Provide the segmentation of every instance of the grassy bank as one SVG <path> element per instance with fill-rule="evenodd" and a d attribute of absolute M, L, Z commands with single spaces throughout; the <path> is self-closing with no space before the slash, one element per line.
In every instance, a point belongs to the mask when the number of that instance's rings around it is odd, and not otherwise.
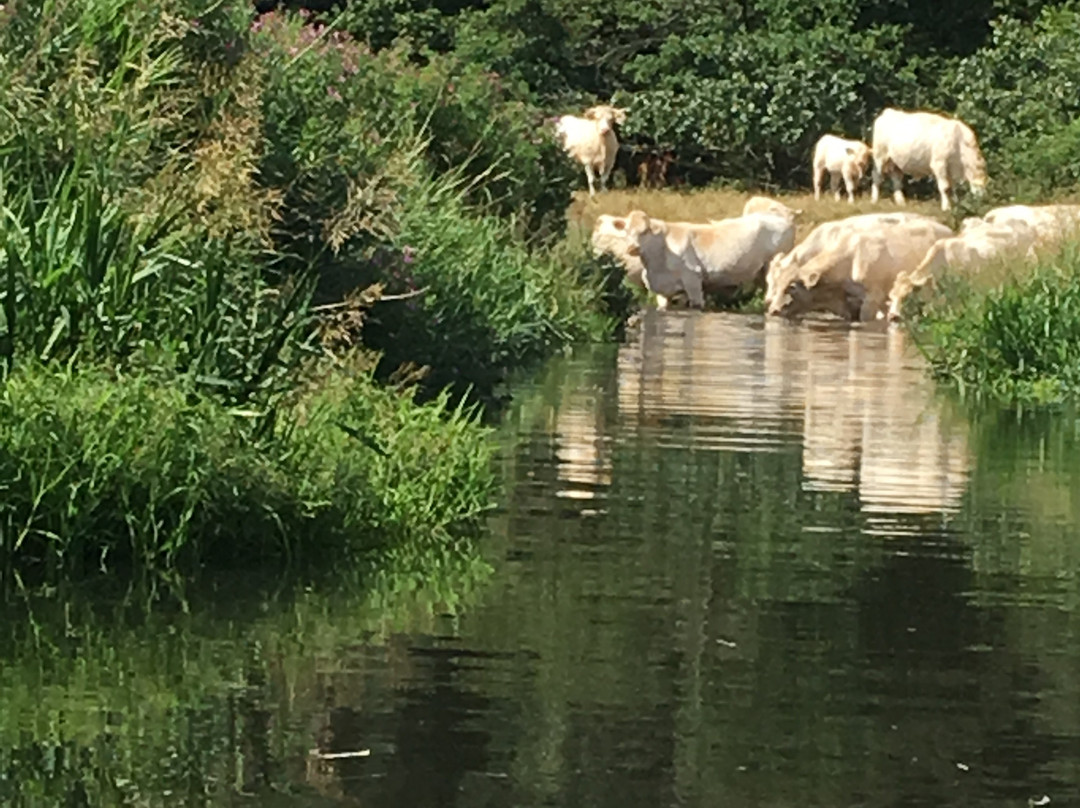
<path fill-rule="evenodd" d="M 414 61 L 399 47 L 376 51 L 333 19 L 282 11 L 260 16 L 244 2 L 92 0 L 10 6 L 0 17 L 0 287 L 0 570 L 74 576 L 96 568 L 194 568 L 444 552 L 466 533 L 494 495 L 489 451 L 477 411 L 458 402 L 484 400 L 509 373 L 535 363 L 573 341 L 607 339 L 618 325 L 607 278 L 585 252 L 560 243 L 574 168 L 540 127 L 545 114 L 517 88 L 450 54 Z"/>
<path fill-rule="evenodd" d="M 755 193 L 726 188 L 652 190 L 618 189 L 599 195 L 592 201 L 585 192 L 577 192 L 569 209 L 568 216 L 570 232 L 586 240 L 597 218 L 602 214 L 622 216 L 635 209 L 642 209 L 651 216 L 673 221 L 701 221 L 739 216 L 745 203 Z M 898 209 L 891 200 L 884 200 L 875 205 L 869 201 L 869 190 L 865 188 L 854 204 L 834 200 L 830 195 L 815 201 L 812 193 L 767 193 L 771 197 L 800 212 L 796 220 L 796 237 L 799 241 L 812 229 L 823 222 L 858 214 L 887 212 Z M 948 224 L 960 214 L 942 212 L 936 198 L 912 198 L 902 209 L 936 218 Z"/>
<path fill-rule="evenodd" d="M 1080 394 L 1080 244 L 1071 241 L 1058 249 L 1044 251 L 1035 263 L 1019 259 L 997 262 L 975 273 L 954 273 L 941 279 L 931 293 L 924 292 L 906 303 L 907 317 L 918 343 L 929 360 L 934 375 L 967 396 L 1038 402 L 1055 401 Z"/>
<path fill-rule="evenodd" d="M 365 369 L 337 369 L 316 379 L 277 406 L 275 431 L 261 435 L 251 429 L 258 412 L 230 407 L 157 378 L 87 368 L 75 373 L 27 366 L 10 375 L 0 393 L 0 479 L 6 480 L 0 510 L 0 558 L 7 567 L 37 574 L 81 575 L 101 569 L 194 569 L 201 564 L 250 567 L 268 564 L 371 560 L 373 551 L 439 554 L 451 551 L 458 529 L 467 529 L 486 509 L 495 488 L 490 446 L 474 415 L 450 404 L 446 394 L 420 407 L 410 397 L 377 387 Z"/>

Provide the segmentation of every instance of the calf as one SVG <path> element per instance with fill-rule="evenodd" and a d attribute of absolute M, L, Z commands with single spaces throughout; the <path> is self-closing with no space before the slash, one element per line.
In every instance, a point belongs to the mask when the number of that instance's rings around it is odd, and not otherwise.
<path fill-rule="evenodd" d="M 849 203 L 854 203 L 855 192 L 871 163 L 872 153 L 868 145 L 860 141 L 842 138 L 827 133 L 820 138 L 815 146 L 812 163 L 814 195 L 815 201 L 821 198 L 821 188 L 825 175 L 829 173 L 830 187 L 838 201 L 841 197 L 840 181 L 843 180 Z"/>

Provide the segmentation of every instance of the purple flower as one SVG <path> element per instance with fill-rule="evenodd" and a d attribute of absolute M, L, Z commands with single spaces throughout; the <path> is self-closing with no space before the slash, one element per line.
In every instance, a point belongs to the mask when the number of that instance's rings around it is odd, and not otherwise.
<path fill-rule="evenodd" d="M 414 262 L 415 258 L 415 251 L 413 247 L 407 244 L 403 249 L 402 256 L 405 264 L 410 264 Z"/>
<path fill-rule="evenodd" d="M 328 95 L 333 99 L 337 101 L 341 101 L 342 97 L 336 88 L 332 86 L 327 88 Z"/>

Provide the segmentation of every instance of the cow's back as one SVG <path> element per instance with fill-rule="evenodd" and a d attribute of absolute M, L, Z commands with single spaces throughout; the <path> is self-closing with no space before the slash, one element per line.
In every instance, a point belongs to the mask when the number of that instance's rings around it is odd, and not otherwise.
<path fill-rule="evenodd" d="M 753 281 L 777 252 L 793 247 L 795 227 L 793 222 L 786 217 L 767 213 L 758 213 L 714 222 L 707 226 L 700 226 L 694 229 L 694 247 L 706 271 L 704 281 L 707 289 L 739 285 Z"/>
<path fill-rule="evenodd" d="M 883 111 L 874 121 L 872 149 L 875 161 L 880 165 L 890 162 L 906 174 L 916 177 L 931 174 L 931 165 L 935 151 L 942 138 L 953 138 L 950 126 L 951 119 L 929 112 L 908 112 L 890 108 Z M 946 132 L 940 128 L 946 125 Z"/>

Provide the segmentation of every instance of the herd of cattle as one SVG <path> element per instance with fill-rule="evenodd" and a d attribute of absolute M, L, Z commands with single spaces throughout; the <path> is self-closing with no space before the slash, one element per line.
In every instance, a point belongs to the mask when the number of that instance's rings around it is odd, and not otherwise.
<path fill-rule="evenodd" d="M 691 307 L 703 308 L 706 294 L 726 295 L 764 280 L 767 310 L 771 314 L 794 316 L 812 311 L 826 311 L 850 320 L 897 319 L 904 297 L 949 269 L 973 269 L 994 260 L 1035 256 L 1035 248 L 1059 242 L 1080 224 L 1080 205 L 1012 205 L 964 220 L 959 234 L 931 217 L 905 212 L 857 215 L 820 224 L 795 246 L 795 221 L 799 212 L 767 197 L 752 197 L 740 217 L 704 222 L 667 222 L 635 209 L 625 216 L 600 215 L 592 233 L 593 250 L 614 255 L 625 268 L 631 281 L 657 296 L 658 308 L 666 308 L 671 298 L 684 296 Z M 830 135 L 822 136 L 813 153 L 814 198 L 819 198 L 826 173 L 838 199 L 842 180 L 849 202 L 872 163 L 872 201 L 877 202 L 885 176 L 893 181 L 895 202 L 903 205 L 902 176 L 935 177 L 943 211 L 961 181 L 981 195 L 987 182 L 984 160 L 973 131 L 961 121 L 934 113 L 886 109 L 874 120 L 871 145 Z M 591 196 L 597 179 L 604 190 L 618 147 L 613 125 L 625 120 L 625 111 L 607 105 L 590 108 L 583 117 L 562 116 L 555 127 L 564 149 L 585 167 Z"/>

